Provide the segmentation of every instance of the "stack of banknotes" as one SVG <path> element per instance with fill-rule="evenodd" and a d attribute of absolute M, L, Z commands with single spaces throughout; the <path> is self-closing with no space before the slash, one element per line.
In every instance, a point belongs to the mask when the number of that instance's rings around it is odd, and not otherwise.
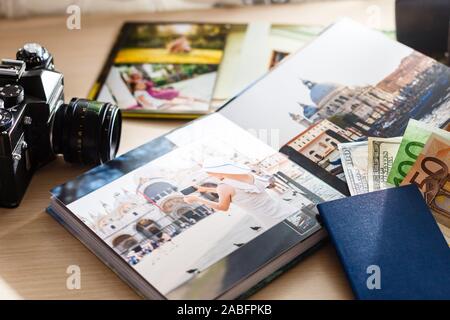
<path fill-rule="evenodd" d="M 354 195 L 409 184 L 416 184 L 422 193 L 448 243 L 450 244 L 450 133 L 449 125 L 446 129 L 436 128 L 416 120 L 410 120 L 402 137 L 385 138 L 369 137 L 367 141 L 346 143 L 340 144 L 339 148 L 342 165 L 350 193 Z"/>

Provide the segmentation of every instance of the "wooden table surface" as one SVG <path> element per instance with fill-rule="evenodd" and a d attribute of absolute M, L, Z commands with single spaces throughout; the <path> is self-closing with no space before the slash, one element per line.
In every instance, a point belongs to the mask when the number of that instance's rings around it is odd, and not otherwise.
<path fill-rule="evenodd" d="M 69 165 L 60 159 L 46 166 L 36 173 L 20 206 L 15 209 L 0 209 L 0 299 L 135 299 L 139 297 L 93 254 L 46 213 L 45 209 L 49 202 L 49 189 L 83 172 L 83 168 Z M 282 5 L 271 7 L 234 8 L 130 15 L 81 15 L 81 30 L 67 30 L 66 25 L 66 16 L 11 20 L 0 20 L 0 58 L 13 58 L 18 48 L 26 42 L 38 42 L 46 46 L 54 55 L 57 69 L 64 73 L 66 100 L 73 96 L 85 97 L 98 74 L 105 58 L 123 21 L 132 20 L 231 22 L 267 21 L 282 23 L 293 23 L 327 25 L 340 17 L 347 16 L 363 23 L 373 22 L 373 12 L 381 14 L 375 17 L 382 28 L 394 29 L 394 0 L 369 0 L 365 1 L 312 2 L 299 5 Z M 326 245 L 255 294 L 254 299 L 349 299 L 353 296 L 333 248 L 330 244 Z M 179 121 L 127 120 L 123 121 L 123 134 L 119 153 L 125 152 L 183 123 Z M 78 265 L 81 269 L 81 290 L 70 290 L 66 288 L 67 268 L 71 265 Z"/>

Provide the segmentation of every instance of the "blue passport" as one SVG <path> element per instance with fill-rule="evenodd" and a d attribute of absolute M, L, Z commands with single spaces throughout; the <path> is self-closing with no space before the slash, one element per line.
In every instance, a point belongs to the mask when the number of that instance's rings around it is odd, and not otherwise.
<path fill-rule="evenodd" d="M 450 250 L 431 213 L 415 184 L 407 186 L 378 191 L 319 204 L 318 209 L 324 224 L 334 244 L 356 297 L 360 299 L 450 299 Z"/>

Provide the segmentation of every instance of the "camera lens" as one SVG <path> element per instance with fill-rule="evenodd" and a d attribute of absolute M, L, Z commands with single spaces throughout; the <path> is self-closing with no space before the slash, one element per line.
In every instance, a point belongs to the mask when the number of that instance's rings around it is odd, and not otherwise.
<path fill-rule="evenodd" d="M 53 120 L 51 136 L 52 145 L 54 153 L 59 154 L 63 154 L 66 161 L 71 163 L 94 164 L 99 164 L 113 159 L 118 151 L 121 133 L 121 114 L 118 107 L 109 103 L 74 98 L 67 104 L 61 104 L 57 109 L 54 115 Z"/>

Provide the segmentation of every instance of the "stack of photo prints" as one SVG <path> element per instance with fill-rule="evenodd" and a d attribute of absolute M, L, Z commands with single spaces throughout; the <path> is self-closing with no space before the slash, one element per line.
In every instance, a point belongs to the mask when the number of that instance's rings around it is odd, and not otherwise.
<path fill-rule="evenodd" d="M 317 219 L 317 204 L 364 192 L 368 185 L 354 169 L 352 182 L 348 184 L 349 170 L 348 153 L 341 157 L 343 149 L 367 139 L 401 137 L 414 140 L 408 132 L 411 125 L 428 131 L 427 139 L 421 137 L 420 142 L 425 144 L 428 138 L 438 139 L 448 162 L 448 135 L 444 133 L 450 111 L 450 70 L 445 66 L 391 39 L 382 33 L 345 19 L 325 29 L 318 37 L 295 54 L 291 54 L 264 76 L 214 112 L 147 143 L 52 190 L 52 201 L 47 211 L 143 297 L 153 299 L 227 299 L 245 297 L 291 265 L 304 253 L 320 244 L 327 234 Z M 226 62 L 227 55 L 258 56 L 261 52 L 250 38 L 274 37 L 273 44 L 286 42 L 279 35 L 291 36 L 294 29 L 265 25 L 247 26 L 246 32 L 240 31 L 243 26 L 213 25 L 130 25 L 125 26 L 128 35 L 99 89 L 98 98 L 108 97 L 124 108 L 143 112 L 147 110 L 193 110 L 206 111 L 214 99 L 219 104 L 237 89 L 228 87 L 234 81 L 239 83 L 255 65 L 246 68 L 232 57 Z M 395 185 L 407 170 L 392 154 L 386 156 L 381 145 L 371 153 L 379 155 L 373 164 L 366 151 L 352 154 L 371 163 L 371 188 L 385 188 L 390 181 Z M 277 52 L 266 49 L 270 62 L 254 73 L 262 72 L 280 59 Z M 179 95 L 159 106 L 152 92 L 166 96 Z M 445 226 L 450 212 L 434 208 Z M 187 52 L 177 67 L 179 54 L 167 54 L 166 47 L 175 52 Z M 174 30 L 180 33 L 194 32 L 193 36 L 172 37 Z M 219 61 L 231 65 L 230 70 L 220 70 Z M 401 154 L 403 138 L 394 138 Z M 141 106 L 148 97 L 153 107 Z M 379 172 L 392 167 L 393 178 L 386 171 Z M 138 60 L 145 63 L 137 65 L 130 63 Z M 131 46 L 143 49 L 126 49 Z"/>

